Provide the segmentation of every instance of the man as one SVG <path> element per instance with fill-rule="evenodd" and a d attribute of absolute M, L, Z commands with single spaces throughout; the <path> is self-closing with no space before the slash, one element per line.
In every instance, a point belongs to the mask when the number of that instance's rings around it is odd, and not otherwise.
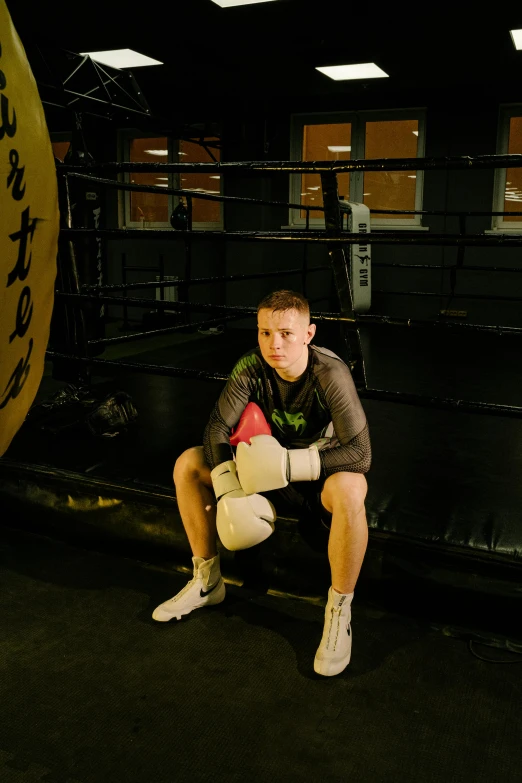
<path fill-rule="evenodd" d="M 310 323 L 309 303 L 298 292 L 277 291 L 263 299 L 258 308 L 258 347 L 248 352 L 236 364 L 214 408 L 204 434 L 203 446 L 186 450 L 175 463 L 174 476 L 178 506 L 193 554 L 194 576 L 181 592 L 155 609 L 153 616 L 158 622 L 178 618 L 201 606 L 221 603 L 225 596 L 216 543 L 218 531 L 225 548 L 242 549 L 264 540 L 272 532 L 275 513 L 270 501 L 259 493 L 274 490 L 284 493 L 297 491 L 316 512 L 317 520 L 330 528 L 328 550 L 332 581 L 328 594 L 323 635 L 313 663 L 316 672 L 329 677 L 339 673 L 347 667 L 351 653 L 351 602 L 367 546 L 368 534 L 364 503 L 367 490 L 365 475 L 372 461 L 367 421 L 348 366 L 329 350 L 310 345 L 317 327 Z M 252 402 L 262 410 L 270 431 L 238 444 L 235 463 L 230 442 L 232 428 L 240 429 Z"/>

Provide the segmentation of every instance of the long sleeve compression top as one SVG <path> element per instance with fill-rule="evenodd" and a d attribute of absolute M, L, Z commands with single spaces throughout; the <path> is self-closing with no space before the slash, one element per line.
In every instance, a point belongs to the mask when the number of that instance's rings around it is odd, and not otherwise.
<path fill-rule="evenodd" d="M 206 462 L 212 469 L 217 465 L 232 458 L 232 449 L 229 442 L 232 428 L 236 426 L 247 404 L 251 401 L 257 403 L 262 410 L 275 438 L 286 448 L 304 448 L 321 438 L 327 438 L 320 451 L 323 478 L 338 471 L 366 473 L 371 465 L 371 446 L 367 421 L 348 366 L 337 356 L 327 349 L 310 345 L 308 365 L 304 373 L 296 381 L 285 381 L 264 360 L 258 347 L 242 356 L 235 366 L 213 410 L 205 430 L 203 442 Z"/>

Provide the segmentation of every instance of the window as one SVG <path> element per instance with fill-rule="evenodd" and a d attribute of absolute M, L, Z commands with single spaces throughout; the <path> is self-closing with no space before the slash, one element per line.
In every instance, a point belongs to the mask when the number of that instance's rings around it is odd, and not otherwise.
<path fill-rule="evenodd" d="M 63 163 L 68 150 L 70 145 L 70 141 L 52 141 L 52 146 L 54 157 L 58 160 Z"/>
<path fill-rule="evenodd" d="M 493 211 L 517 211 L 522 212 L 522 168 L 517 168 L 495 169 L 495 181 Z M 501 107 L 497 149 L 497 154 L 522 154 L 522 106 Z M 492 228 L 504 231 L 522 231 L 522 215 L 518 216 L 512 216 L 494 217 Z"/>
<path fill-rule="evenodd" d="M 397 112 L 371 112 L 336 115 L 298 115 L 293 118 L 292 131 L 292 158 L 296 160 L 335 160 L 418 157 L 424 157 L 424 113 L 419 110 Z M 421 210 L 422 206 L 423 171 L 366 171 L 338 174 L 339 198 L 365 204 L 371 209 Z M 313 174 L 291 176 L 291 202 L 314 206 L 322 206 L 321 176 Z M 396 227 L 421 225 L 420 215 L 393 215 L 374 212 L 371 219 L 373 227 Z M 290 224 L 303 227 L 306 216 L 305 211 L 293 209 L 290 215 Z M 311 210 L 310 215 L 310 226 L 324 226 L 322 214 Z"/>
<path fill-rule="evenodd" d="M 144 134 L 125 134 L 122 145 L 122 159 L 132 162 L 212 162 L 220 160 L 220 150 L 217 146 L 218 138 L 206 138 L 203 145 L 196 142 L 181 140 L 173 140 L 166 137 L 148 136 Z M 123 194 L 125 228 L 153 228 L 170 227 L 170 215 L 179 201 L 179 196 L 148 192 L 129 191 Z M 221 193 L 221 175 L 193 173 L 168 175 L 161 172 L 151 172 L 143 173 L 133 172 L 125 175 L 125 181 L 146 185 L 179 188 L 217 194 Z M 222 203 L 198 199 L 193 199 L 193 226 L 197 229 L 216 229 L 222 227 Z"/>

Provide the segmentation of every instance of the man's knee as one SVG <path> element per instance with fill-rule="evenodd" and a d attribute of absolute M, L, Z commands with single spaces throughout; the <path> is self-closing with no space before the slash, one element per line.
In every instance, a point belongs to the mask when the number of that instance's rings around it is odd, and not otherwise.
<path fill-rule="evenodd" d="M 359 509 L 363 508 L 367 492 L 367 482 L 364 474 L 341 471 L 331 475 L 326 479 L 321 496 L 321 500 L 323 504 L 328 511 L 333 512 L 335 505 L 340 504 L 347 505 Z"/>
<path fill-rule="evenodd" d="M 175 462 L 173 474 L 175 483 L 187 479 L 196 481 L 199 480 L 206 484 L 211 483 L 210 478 L 210 470 L 205 460 L 202 446 L 196 446 L 188 449 L 181 454 Z"/>

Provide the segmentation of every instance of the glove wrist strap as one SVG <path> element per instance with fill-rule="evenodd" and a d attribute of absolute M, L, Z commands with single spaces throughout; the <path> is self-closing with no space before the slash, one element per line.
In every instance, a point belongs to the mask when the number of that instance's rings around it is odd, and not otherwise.
<path fill-rule="evenodd" d="M 289 467 L 289 479 L 291 482 L 304 481 L 311 481 L 319 479 L 320 475 L 321 467 L 319 452 L 315 446 L 302 449 L 293 449 L 288 451 Z"/>
<path fill-rule="evenodd" d="M 220 464 L 211 471 L 211 478 L 217 501 L 224 495 L 236 490 L 241 490 L 241 486 L 237 476 L 235 461 L 231 460 Z"/>

